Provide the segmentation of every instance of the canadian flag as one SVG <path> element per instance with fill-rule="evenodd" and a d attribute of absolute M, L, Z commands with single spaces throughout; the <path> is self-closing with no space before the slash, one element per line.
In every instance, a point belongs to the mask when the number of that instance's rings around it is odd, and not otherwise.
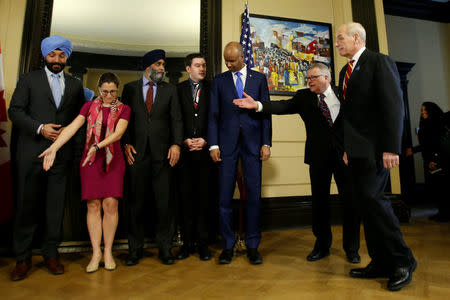
<path fill-rule="evenodd" d="M 8 123 L 6 107 L 6 101 L 4 95 L 5 89 L 3 75 L 3 68 L 1 46 L 0 44 L 0 187 L 0 225 L 12 218 L 13 212 L 13 205 L 11 173 L 11 166 L 9 145 L 10 137 L 10 130 L 8 130 Z"/>

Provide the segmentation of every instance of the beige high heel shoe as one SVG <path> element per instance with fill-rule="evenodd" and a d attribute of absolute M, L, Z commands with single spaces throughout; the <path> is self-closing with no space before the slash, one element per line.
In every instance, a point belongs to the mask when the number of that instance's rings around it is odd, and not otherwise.
<path fill-rule="evenodd" d="M 98 260 L 99 261 L 94 261 L 92 257 L 91 260 L 89 264 L 87 265 L 86 270 L 87 273 L 92 273 L 98 270 L 99 268 L 99 264 L 101 260 L 102 257 L 101 254 Z"/>
<path fill-rule="evenodd" d="M 112 271 L 116 269 L 116 267 L 117 267 L 115 262 L 113 258 L 112 262 L 108 263 L 105 262 L 104 264 L 104 268 L 109 271 Z"/>

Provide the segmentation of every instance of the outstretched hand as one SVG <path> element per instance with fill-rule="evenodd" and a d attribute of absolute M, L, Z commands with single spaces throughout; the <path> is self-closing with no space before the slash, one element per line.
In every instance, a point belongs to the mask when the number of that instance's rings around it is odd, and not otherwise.
<path fill-rule="evenodd" d="M 48 148 L 37 157 L 40 158 L 44 157 L 43 164 L 43 169 L 46 171 L 48 171 L 52 166 L 54 162 L 56 155 L 56 151 L 50 147 Z"/>
<path fill-rule="evenodd" d="M 233 100 L 233 103 L 237 106 L 241 108 L 248 109 L 257 109 L 258 107 L 258 105 L 256 101 L 250 96 L 244 92 L 243 93 L 244 98 L 236 99 Z"/>
<path fill-rule="evenodd" d="M 94 154 L 96 152 L 96 148 L 94 147 L 90 147 L 87 154 L 85 159 L 82 165 L 83 168 Z"/>

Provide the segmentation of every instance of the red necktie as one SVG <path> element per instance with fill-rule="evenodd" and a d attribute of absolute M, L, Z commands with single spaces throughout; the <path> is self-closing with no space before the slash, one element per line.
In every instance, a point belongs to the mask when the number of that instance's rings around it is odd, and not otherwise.
<path fill-rule="evenodd" d="M 324 100 L 325 96 L 324 94 L 320 94 L 319 97 L 319 107 L 323 115 L 324 115 L 328 122 L 331 127 L 333 125 L 333 121 L 331 115 L 331 114 L 327 105 L 325 101 Z"/>
<path fill-rule="evenodd" d="M 148 82 L 149 87 L 147 92 L 145 104 L 146 104 L 148 114 L 150 114 L 152 108 L 153 102 L 153 84 L 155 84 L 151 81 Z"/>
<path fill-rule="evenodd" d="M 345 101 L 346 96 L 346 92 L 349 79 L 351 75 L 353 68 L 353 66 L 354 60 L 351 60 L 347 66 L 347 67 L 344 80 L 343 91 L 343 95 Z"/>

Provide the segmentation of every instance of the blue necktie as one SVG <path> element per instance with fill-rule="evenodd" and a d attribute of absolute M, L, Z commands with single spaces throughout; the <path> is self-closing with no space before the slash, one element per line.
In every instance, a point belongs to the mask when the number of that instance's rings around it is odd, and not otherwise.
<path fill-rule="evenodd" d="M 59 108 L 61 101 L 62 94 L 61 90 L 61 86 L 59 80 L 59 75 L 57 74 L 51 74 L 52 78 L 53 78 L 52 81 L 51 87 L 54 100 L 57 108 Z"/>
<path fill-rule="evenodd" d="M 243 91 L 244 91 L 243 87 L 243 83 L 241 79 L 241 75 L 243 75 L 239 72 L 236 72 L 237 79 L 236 80 L 236 89 L 238 96 L 238 98 L 242 98 L 243 96 Z"/>

